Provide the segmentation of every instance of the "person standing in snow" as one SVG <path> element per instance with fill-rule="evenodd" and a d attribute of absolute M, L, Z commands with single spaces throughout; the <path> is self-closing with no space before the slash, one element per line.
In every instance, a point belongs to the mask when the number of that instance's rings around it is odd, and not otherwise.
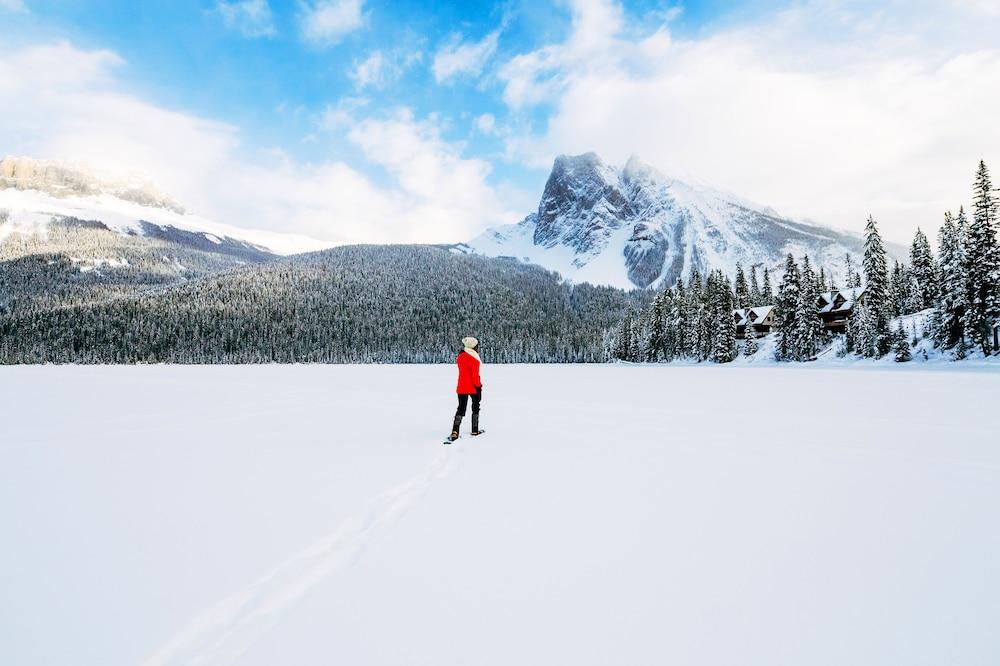
<path fill-rule="evenodd" d="M 458 381 L 456 391 L 458 395 L 458 408 L 455 414 L 450 441 L 458 440 L 460 426 L 467 409 L 470 396 L 472 401 L 472 422 L 471 435 L 476 436 L 483 432 L 479 427 L 479 417 L 482 395 L 482 383 L 480 377 L 481 360 L 478 353 L 479 347 L 478 339 L 470 336 L 462 339 L 463 348 L 458 355 L 456 361 L 458 368 Z"/>

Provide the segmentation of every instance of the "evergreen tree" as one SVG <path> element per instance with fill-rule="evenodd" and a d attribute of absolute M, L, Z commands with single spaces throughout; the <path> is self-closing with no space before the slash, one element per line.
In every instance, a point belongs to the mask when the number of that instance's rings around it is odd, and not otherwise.
<path fill-rule="evenodd" d="M 964 336 L 962 323 L 966 305 L 966 290 L 965 267 L 960 228 L 950 212 L 946 212 L 944 222 L 939 231 L 938 241 L 940 256 L 940 287 L 936 303 L 936 311 L 934 316 L 933 335 L 936 343 L 945 348 L 953 348 Z M 960 208 L 959 219 L 964 219 L 964 211 Z"/>
<path fill-rule="evenodd" d="M 734 299 L 729 281 L 720 272 L 717 278 L 718 287 L 717 319 L 716 323 L 717 329 L 712 357 L 716 363 L 726 363 L 732 361 L 737 356 L 736 341 L 736 324 L 734 316 Z"/>
<path fill-rule="evenodd" d="M 682 278 L 678 276 L 675 292 L 675 356 L 683 358 L 690 357 L 690 335 L 691 327 L 689 319 L 689 311 L 688 294 Z"/>
<path fill-rule="evenodd" d="M 632 335 L 632 320 L 633 316 L 630 312 L 621 321 L 615 336 L 615 341 L 613 347 L 613 357 L 618 360 L 623 361 L 629 361 L 632 345 L 631 337 Z"/>
<path fill-rule="evenodd" d="M 997 244 L 997 225 L 998 203 L 993 193 L 990 177 L 985 163 L 980 161 L 974 185 L 973 214 L 964 236 L 967 290 L 969 298 L 963 320 L 964 329 L 972 345 L 979 347 L 985 355 L 992 351 L 992 324 L 1000 315 L 1000 249 Z"/>
<path fill-rule="evenodd" d="M 757 336 L 754 326 L 749 320 L 748 317 L 744 335 L 745 341 L 743 351 L 744 356 L 751 357 L 758 351 Z"/>
<path fill-rule="evenodd" d="M 819 340 L 822 329 L 822 322 L 818 314 L 816 305 L 818 300 L 817 282 L 807 255 L 805 255 L 801 272 L 801 284 L 797 301 L 795 305 L 794 326 L 794 343 L 791 351 L 792 357 L 799 361 L 813 358 L 817 352 Z"/>
<path fill-rule="evenodd" d="M 850 350 L 865 358 L 871 358 L 876 356 L 876 337 L 873 316 L 867 305 L 861 304 L 855 310 L 848 322 L 849 330 L 848 339 L 850 343 Z"/>
<path fill-rule="evenodd" d="M 735 291 L 735 302 L 736 308 L 744 308 L 751 307 L 751 293 L 741 264 L 737 262 L 734 287 Z"/>
<path fill-rule="evenodd" d="M 910 269 L 917 286 L 917 295 L 919 296 L 920 310 L 934 306 L 938 295 L 938 272 L 935 260 L 926 235 L 917 227 L 910 250 Z"/>
<path fill-rule="evenodd" d="M 891 345 L 889 326 L 891 307 L 889 300 L 889 283 L 886 253 L 874 219 L 869 216 L 865 231 L 865 241 L 863 263 L 866 287 L 865 294 L 866 303 L 874 325 L 873 331 L 876 337 L 877 356 L 881 356 L 888 352 Z"/>
<path fill-rule="evenodd" d="M 861 279 L 860 274 L 855 270 L 853 259 L 850 253 L 845 253 L 845 284 L 848 289 L 861 287 Z"/>
<path fill-rule="evenodd" d="M 763 267 L 763 281 L 761 291 L 761 299 L 762 301 L 761 305 L 774 305 L 774 296 L 769 275 L 769 271 L 767 267 Z"/>
<path fill-rule="evenodd" d="M 795 324 L 801 289 L 799 269 L 792 255 L 788 254 L 786 258 L 785 271 L 779 286 L 778 294 L 775 305 L 775 324 L 778 332 L 776 354 L 778 360 L 793 360 L 796 356 L 797 347 L 795 339 Z"/>
<path fill-rule="evenodd" d="M 656 362 L 661 360 L 665 357 L 666 335 L 666 291 L 661 291 L 654 299 L 651 305 L 651 313 L 649 319 L 649 335 L 644 355 L 647 362 Z"/>
<path fill-rule="evenodd" d="M 751 264 L 750 271 L 750 295 L 751 307 L 755 307 L 768 304 L 763 302 L 760 288 L 757 277 L 756 266 L 757 265 Z"/>
<path fill-rule="evenodd" d="M 907 335 L 901 324 L 893 335 L 893 350 L 895 354 L 895 362 L 907 362 L 911 360 L 911 350 Z"/>

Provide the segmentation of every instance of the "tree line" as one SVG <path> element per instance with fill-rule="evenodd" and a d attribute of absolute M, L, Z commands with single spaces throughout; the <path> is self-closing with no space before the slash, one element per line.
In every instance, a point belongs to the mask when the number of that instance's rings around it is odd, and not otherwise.
<path fill-rule="evenodd" d="M 806 254 L 799 262 L 789 253 L 776 292 L 771 292 L 769 271 L 763 268 L 763 284 L 758 284 L 756 265 L 750 267 L 749 276 L 738 263 L 734 280 L 715 270 L 705 281 L 697 271 L 657 294 L 646 308 L 627 313 L 611 336 L 605 350 L 610 359 L 637 362 L 654 362 L 678 360 L 729 362 L 737 357 L 734 309 L 774 305 L 775 359 L 783 361 L 805 361 L 814 358 L 819 350 L 830 342 L 831 334 L 825 330 L 816 305 L 822 292 L 850 289 L 861 297 L 849 316 L 841 352 L 876 359 L 892 352 L 899 361 L 910 360 L 911 339 L 901 325 L 891 326 L 895 318 L 933 308 L 929 330 L 925 331 L 939 348 L 953 351 L 955 359 L 965 358 L 973 348 L 986 355 L 996 352 L 993 330 L 1000 318 L 1000 245 L 997 238 L 999 204 L 986 164 L 980 161 L 974 180 L 971 216 L 960 206 L 957 214 L 946 212 L 938 236 L 938 255 L 934 253 L 926 235 L 918 228 L 911 243 L 908 264 L 896 261 L 890 271 L 885 247 L 874 219 L 870 215 L 864 233 L 864 246 L 860 272 L 849 252 L 845 257 L 841 286 L 821 265 L 817 271 Z M 753 356 L 758 350 L 755 329 L 749 326 L 742 353 Z"/>

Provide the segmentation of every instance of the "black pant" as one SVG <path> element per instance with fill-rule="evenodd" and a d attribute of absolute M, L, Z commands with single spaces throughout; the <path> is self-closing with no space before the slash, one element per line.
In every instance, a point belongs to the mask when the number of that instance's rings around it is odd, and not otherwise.
<path fill-rule="evenodd" d="M 476 393 L 471 395 L 467 394 L 458 394 L 458 408 L 456 412 L 456 419 L 462 418 L 466 413 L 470 396 L 472 399 L 472 414 L 475 416 L 479 415 L 482 396 L 482 386 L 476 388 Z"/>

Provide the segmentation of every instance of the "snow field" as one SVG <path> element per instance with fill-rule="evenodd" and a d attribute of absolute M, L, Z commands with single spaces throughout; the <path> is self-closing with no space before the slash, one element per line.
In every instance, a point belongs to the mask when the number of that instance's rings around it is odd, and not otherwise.
<path fill-rule="evenodd" d="M 995 629 L 1000 616 L 1000 536 L 995 528 L 1000 497 L 1000 450 L 995 433 L 1000 374 L 990 368 L 948 366 L 832 367 L 484 366 L 483 438 L 464 437 L 451 447 L 440 446 L 454 408 L 452 366 L 0 367 L 0 521 L 7 547 L 0 549 L 0 662 L 15 664 L 555 664 L 994 664 L 1000 659 Z"/>

